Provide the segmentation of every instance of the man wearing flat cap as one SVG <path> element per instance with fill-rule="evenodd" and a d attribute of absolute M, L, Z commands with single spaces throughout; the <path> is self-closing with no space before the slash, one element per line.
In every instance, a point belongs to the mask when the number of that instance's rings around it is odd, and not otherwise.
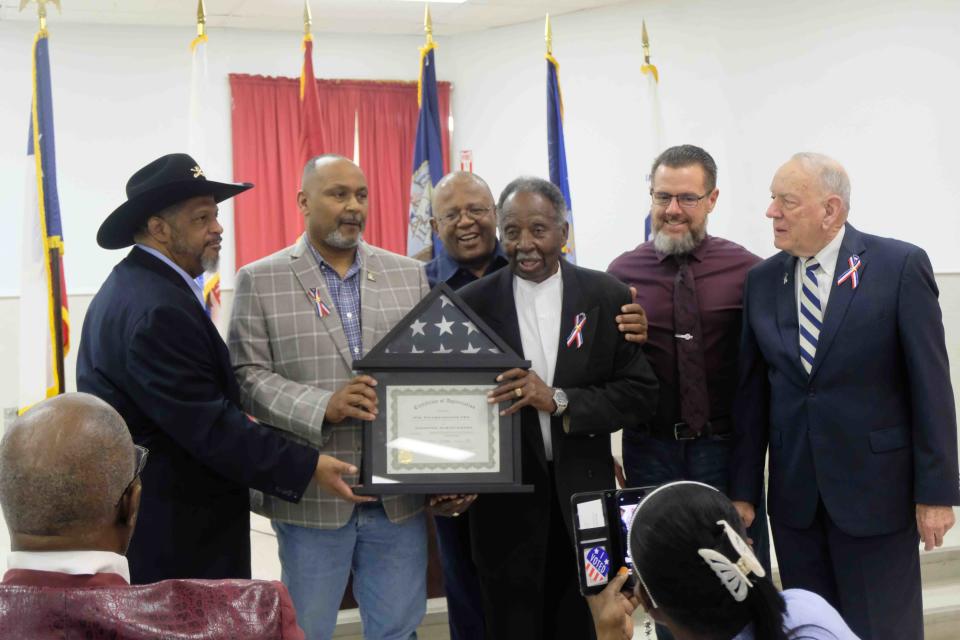
<path fill-rule="evenodd" d="M 271 427 L 253 422 L 239 407 L 239 392 L 226 346 L 204 310 L 202 292 L 193 279 L 216 265 L 219 256 L 222 228 L 217 220 L 219 203 L 253 186 L 208 181 L 198 164 L 187 154 L 172 154 L 157 159 L 135 173 L 126 185 L 128 200 L 107 217 L 97 233 L 97 243 L 108 250 L 135 246 L 112 271 L 90 304 L 83 324 L 77 367 L 77 389 L 98 396 L 113 406 L 128 424 L 135 443 L 151 450 L 150 460 L 142 474 L 143 487 L 139 522 L 128 551 L 132 583 L 146 583 L 171 578 L 250 578 L 249 493 L 251 487 L 290 502 L 298 502 L 313 478 L 328 492 L 352 497 L 340 474 L 357 472 L 353 467 L 307 446 L 292 442 Z"/>

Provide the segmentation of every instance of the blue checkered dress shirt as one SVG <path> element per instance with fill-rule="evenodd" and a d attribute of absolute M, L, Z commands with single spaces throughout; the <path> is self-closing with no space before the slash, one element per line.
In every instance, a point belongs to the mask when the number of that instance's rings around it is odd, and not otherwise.
<path fill-rule="evenodd" d="M 362 342 L 360 310 L 360 277 L 361 265 L 360 251 L 356 252 L 355 260 L 342 280 L 337 271 L 327 264 L 307 237 L 306 243 L 317 262 L 340 318 L 343 329 L 351 352 L 356 360 L 362 356 Z"/>

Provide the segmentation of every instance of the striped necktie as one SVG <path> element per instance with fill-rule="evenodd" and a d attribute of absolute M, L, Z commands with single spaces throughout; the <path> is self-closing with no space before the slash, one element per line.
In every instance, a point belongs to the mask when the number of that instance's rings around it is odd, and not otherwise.
<path fill-rule="evenodd" d="M 800 297 L 800 351 L 801 363 L 808 374 L 810 373 L 813 365 L 822 324 L 823 314 L 816 271 L 820 266 L 815 257 L 810 257 L 804 263 L 802 286 Z"/>

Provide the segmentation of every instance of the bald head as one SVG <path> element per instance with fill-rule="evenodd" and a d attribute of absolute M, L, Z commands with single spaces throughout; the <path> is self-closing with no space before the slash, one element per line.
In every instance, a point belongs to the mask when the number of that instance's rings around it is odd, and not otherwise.
<path fill-rule="evenodd" d="M 16 420 L 7 430 L 0 444 L 0 504 L 12 537 L 20 536 L 85 537 L 100 528 L 110 528 L 116 521 L 116 506 L 135 473 L 135 452 L 130 434 L 122 418 L 111 406 L 91 394 L 74 393 L 55 397 L 37 404 Z"/>
<path fill-rule="evenodd" d="M 461 171 L 448 174 L 441 179 L 433 190 L 432 207 L 433 214 L 432 225 L 444 246 L 446 253 L 462 267 L 470 269 L 478 277 L 482 276 L 493 258 L 496 245 L 496 209 L 492 193 L 486 182 L 475 174 Z"/>
<path fill-rule="evenodd" d="M 445 194 L 449 190 L 454 190 L 475 189 L 485 191 L 492 205 L 494 201 L 492 193 L 487 183 L 480 177 L 474 173 L 463 171 L 455 171 L 444 176 L 433 189 L 433 195 L 434 213 L 436 216 L 437 210 L 435 204 L 438 197 Z"/>
<path fill-rule="evenodd" d="M 301 179 L 301 190 L 306 190 L 310 182 L 318 176 L 318 174 L 322 174 L 326 168 L 338 165 L 344 163 L 353 167 L 360 171 L 359 167 L 350 159 L 338 154 L 322 154 L 312 158 L 305 164 Z"/>
<path fill-rule="evenodd" d="M 313 245 L 328 262 L 342 260 L 352 264 L 356 249 L 361 240 L 368 213 L 368 189 L 366 179 L 361 169 L 353 162 L 345 157 L 333 154 L 325 154 L 311 159 L 304 167 L 301 188 L 297 195 L 299 209 L 304 216 L 308 237 Z"/>

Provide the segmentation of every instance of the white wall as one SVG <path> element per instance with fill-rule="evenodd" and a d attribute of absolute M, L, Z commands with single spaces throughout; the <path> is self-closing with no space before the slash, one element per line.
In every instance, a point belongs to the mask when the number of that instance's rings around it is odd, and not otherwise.
<path fill-rule="evenodd" d="M 125 200 L 124 183 L 135 170 L 162 154 L 186 149 L 192 28 L 113 27 L 57 23 L 55 15 L 49 23 L 52 69 L 58 178 L 66 249 L 65 261 L 68 291 L 79 294 L 94 292 L 123 253 L 101 250 L 95 243 L 96 230 L 106 215 Z M 30 98 L 31 49 L 35 28 L 32 23 L 0 22 L 0 183 L 0 295 L 19 294 L 19 244 L 26 174 L 25 159 Z M 207 93 L 214 115 L 207 133 L 208 158 L 199 159 L 209 179 L 232 179 L 229 72 L 298 77 L 302 61 L 300 33 L 220 29 L 209 31 L 208 62 L 210 85 Z M 316 35 L 315 42 L 315 72 L 318 77 L 415 80 L 418 73 L 420 37 L 407 36 Z M 225 287 L 232 286 L 234 255 L 232 239 L 232 208 L 228 200 L 221 208 L 227 239 L 221 260 Z"/>
<path fill-rule="evenodd" d="M 650 0 L 553 18 L 554 52 L 559 59 L 565 101 L 567 146 L 580 263 L 599 268 L 640 241 L 643 216 L 649 205 L 644 178 L 652 155 L 641 66 L 640 22 L 646 17 L 660 79 L 667 144 L 693 142 L 711 150 L 720 165 L 721 200 L 711 218 L 711 231 L 741 242 L 760 255 L 771 255 L 770 224 L 763 218 L 771 174 L 794 150 L 809 149 L 831 153 L 846 164 L 853 179 L 853 223 L 867 231 L 904 238 L 928 248 L 939 275 L 955 383 L 960 350 L 960 282 L 944 275 L 960 271 L 960 201 L 956 176 L 960 175 L 960 98 L 960 57 L 954 49 L 960 35 L 960 3 L 955 0 L 810 0 L 802 5 L 774 0 Z M 190 29 L 59 24 L 53 16 L 51 34 L 59 180 L 67 251 L 66 264 L 75 336 L 88 299 L 123 253 L 100 250 L 93 239 L 103 217 L 124 200 L 123 184 L 131 172 L 154 157 L 186 146 Z M 545 75 L 541 21 L 449 38 L 439 37 L 438 74 L 454 83 L 453 110 L 456 117 L 453 150 L 473 149 L 476 169 L 497 191 L 519 173 L 546 174 Z M 14 405 L 18 351 L 16 299 L 19 288 L 19 244 L 25 177 L 24 156 L 30 85 L 31 23 L 0 22 L 0 298 L 0 379 L 0 407 Z M 209 176 L 231 177 L 228 72 L 297 76 L 301 64 L 300 34 L 220 29 L 209 34 L 210 99 L 218 116 L 211 124 L 205 167 Z M 317 36 L 315 61 L 318 76 L 410 80 L 417 76 L 419 36 Z M 226 206 L 227 240 L 223 254 L 225 289 L 232 285 L 231 211 Z M 73 385 L 72 359 L 68 361 L 68 382 Z"/>
<path fill-rule="evenodd" d="M 600 269 L 641 240 L 643 217 L 650 204 L 644 179 L 654 154 L 642 66 L 641 19 L 648 21 L 654 63 L 658 65 L 666 145 L 690 142 L 707 148 L 719 163 L 721 197 L 711 220 L 711 232 L 736 240 L 763 257 L 773 252 L 770 224 L 764 218 L 772 174 L 794 151 L 813 150 L 833 155 L 847 166 L 853 185 L 851 222 L 865 231 L 902 238 L 928 248 L 936 270 L 960 272 L 960 195 L 957 191 L 960 172 L 960 54 L 960 2 L 953 0 L 809 0 L 803 3 L 774 0 L 650 0 L 553 18 L 554 53 L 561 65 L 567 150 L 579 263 Z M 454 150 L 473 149 L 476 172 L 488 179 L 496 192 L 519 173 L 547 175 L 543 24 L 539 21 L 460 37 L 438 57 L 438 68 L 451 73 L 457 88 L 452 102 L 456 120 Z"/>

